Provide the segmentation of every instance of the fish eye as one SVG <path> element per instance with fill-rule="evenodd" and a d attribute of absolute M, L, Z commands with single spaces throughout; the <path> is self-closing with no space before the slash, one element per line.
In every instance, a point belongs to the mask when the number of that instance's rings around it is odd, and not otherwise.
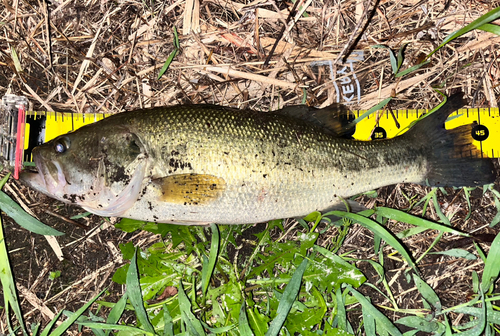
<path fill-rule="evenodd" d="M 70 142 L 69 138 L 65 137 L 63 137 L 61 138 L 56 140 L 54 144 L 54 149 L 56 153 L 61 154 L 65 153 L 69 148 L 70 146 Z"/>

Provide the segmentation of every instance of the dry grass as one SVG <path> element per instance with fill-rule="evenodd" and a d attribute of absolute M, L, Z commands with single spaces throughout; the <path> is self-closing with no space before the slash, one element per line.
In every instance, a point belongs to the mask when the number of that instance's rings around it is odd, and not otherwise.
<path fill-rule="evenodd" d="M 371 107 L 392 94 L 391 108 L 431 108 L 440 100 L 433 87 L 444 91 L 463 90 L 470 103 L 477 107 L 496 106 L 499 93 L 500 67 L 497 57 L 500 37 L 481 31 L 474 31 L 452 42 L 433 56 L 430 64 L 412 75 L 398 79 L 393 76 L 387 50 L 370 48 L 377 44 L 384 44 L 396 50 L 408 42 L 403 69 L 416 64 L 448 35 L 499 5 L 500 1 L 460 0 L 380 0 L 371 14 L 374 1 L 334 0 L 300 1 L 304 15 L 297 14 L 289 18 L 291 2 L 229 0 L 129 1 L 87 0 L 83 1 L 55 0 L 51 2 L 4 0 L 0 15 L 0 92 L 25 95 L 32 103 L 31 109 L 64 111 L 117 113 L 125 110 L 185 103 L 211 103 L 269 111 L 285 105 L 306 103 L 315 106 L 323 106 L 335 101 L 335 89 L 327 66 L 311 67 L 313 61 L 334 61 L 350 51 L 352 42 L 358 42 L 353 48 L 364 52 L 364 60 L 356 64 L 356 73 L 361 83 L 363 98 L 352 109 Z M 45 319 L 68 304 L 79 306 L 109 283 L 112 272 L 121 262 L 112 256 L 117 253 L 117 243 L 129 238 L 145 246 L 154 239 L 143 233 L 133 237 L 103 227 L 85 232 L 66 223 L 68 238 L 60 243 L 68 264 L 55 262 L 53 249 L 39 249 L 40 237 L 10 240 L 11 257 L 31 251 L 29 265 L 13 263 L 28 321 Z M 422 267 L 424 276 L 448 305 L 464 302 L 470 287 L 470 270 L 481 272 L 482 264 L 443 257 L 426 257 Z M 440 200 L 457 212 L 452 223 L 461 230 L 478 233 L 495 233 L 487 225 L 495 212 L 492 199 L 477 194 L 473 199 L 473 215 L 467 222 L 463 220 L 468 210 L 464 195 L 452 190 L 449 196 L 440 195 Z M 403 194 L 421 197 L 429 191 L 419 186 L 384 187 L 375 201 L 368 199 L 364 201 L 404 209 L 409 205 Z M 415 299 L 415 288 L 406 288 L 403 273 L 388 260 L 386 266 L 400 306 L 409 309 L 421 306 Z M 360 258 L 373 258 L 371 233 L 355 228 L 346 241 L 345 249 L 356 249 Z M 39 207 L 70 216 L 72 211 L 37 195 L 23 195 L 26 203 L 40 215 Z M 86 266 L 67 278 L 69 282 L 54 291 L 46 273 L 59 266 L 71 274 L 71 265 Z M 173 48 L 173 26 L 179 30 L 181 50 L 165 75 L 158 81 L 157 74 Z M 431 232 L 404 241 L 416 257 L 424 252 L 435 238 Z M 401 231 L 402 227 L 389 223 L 392 231 Z M 436 214 L 428 210 L 427 218 L 437 219 Z M 18 229 L 12 225 L 7 233 L 14 234 Z M 89 263 L 85 262 L 88 256 L 98 253 Z M 5 332 L 3 315 L 0 332 Z M 94 218 L 90 226 L 100 223 Z M 269 55 L 269 66 L 263 65 Z M 16 194 L 27 194 L 25 188 Z"/>

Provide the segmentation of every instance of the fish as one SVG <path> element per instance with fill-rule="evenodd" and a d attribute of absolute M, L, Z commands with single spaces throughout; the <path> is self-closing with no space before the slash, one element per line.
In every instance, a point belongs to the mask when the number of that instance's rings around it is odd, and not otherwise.
<path fill-rule="evenodd" d="M 496 175 L 492 160 L 476 158 L 478 149 L 472 145 L 471 124 L 446 131 L 443 124 L 449 115 L 464 105 L 462 94 L 458 93 L 449 97 L 441 107 L 418 122 L 405 133 L 394 138 L 374 141 L 360 141 L 344 136 L 349 129 L 339 116 L 346 108 L 338 104 L 322 109 L 305 106 L 286 107 L 274 112 L 262 112 L 212 105 L 181 105 L 122 112 L 54 139 L 35 148 L 32 153 L 37 172 L 23 171 L 19 178 L 31 188 L 63 202 L 78 205 L 89 212 L 103 216 L 114 216 L 153 222 L 192 225 L 256 223 L 285 218 L 300 218 L 315 211 L 326 212 L 343 206 L 343 199 L 384 186 L 402 183 L 413 183 L 430 186 L 480 186 L 494 182 Z"/>

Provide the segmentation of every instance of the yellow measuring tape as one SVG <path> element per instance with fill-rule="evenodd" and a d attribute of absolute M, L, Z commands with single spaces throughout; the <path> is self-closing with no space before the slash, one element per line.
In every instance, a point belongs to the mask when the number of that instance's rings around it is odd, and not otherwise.
<path fill-rule="evenodd" d="M 36 145 L 50 140 L 58 136 L 75 130 L 84 125 L 91 124 L 112 114 L 87 114 L 35 111 L 26 111 L 25 161 L 31 161 L 31 151 Z M 479 109 L 461 109 L 451 115 L 445 125 L 446 129 L 454 128 L 462 125 L 477 124 L 473 129 L 474 145 L 481 150 L 482 157 L 496 158 L 500 156 L 500 114 L 498 108 L 483 108 Z M 387 111 L 378 111 L 360 121 L 357 125 L 353 138 L 359 140 L 377 140 L 387 138 L 392 138 L 403 133 L 404 129 L 426 112 L 428 110 L 395 110 L 391 113 Z M 367 111 L 359 111 L 352 111 L 356 118 Z"/>
<path fill-rule="evenodd" d="M 450 129 L 469 124 L 475 124 L 472 130 L 473 143 L 480 151 L 482 157 L 495 158 L 500 157 L 500 114 L 498 108 L 476 108 L 472 109 L 461 109 L 451 114 L 445 124 L 445 129 Z M 352 137 L 359 140 L 374 140 L 388 138 L 392 138 L 403 133 L 402 131 L 414 121 L 428 111 L 426 110 L 397 110 L 392 113 L 385 111 L 375 112 L 356 125 L 356 130 Z M 355 115 L 359 116 L 366 111 L 354 111 Z"/>

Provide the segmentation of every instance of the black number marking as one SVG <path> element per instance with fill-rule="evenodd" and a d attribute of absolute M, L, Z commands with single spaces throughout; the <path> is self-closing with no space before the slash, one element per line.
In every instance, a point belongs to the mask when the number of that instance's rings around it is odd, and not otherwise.
<path fill-rule="evenodd" d="M 482 141 L 486 140 L 489 136 L 489 131 L 487 127 L 483 125 L 477 125 L 471 130 L 473 139 L 478 141 Z"/>
<path fill-rule="evenodd" d="M 385 129 L 381 127 L 376 127 L 373 132 L 371 138 L 373 140 L 377 140 L 386 139 L 387 137 L 387 133 Z"/>

